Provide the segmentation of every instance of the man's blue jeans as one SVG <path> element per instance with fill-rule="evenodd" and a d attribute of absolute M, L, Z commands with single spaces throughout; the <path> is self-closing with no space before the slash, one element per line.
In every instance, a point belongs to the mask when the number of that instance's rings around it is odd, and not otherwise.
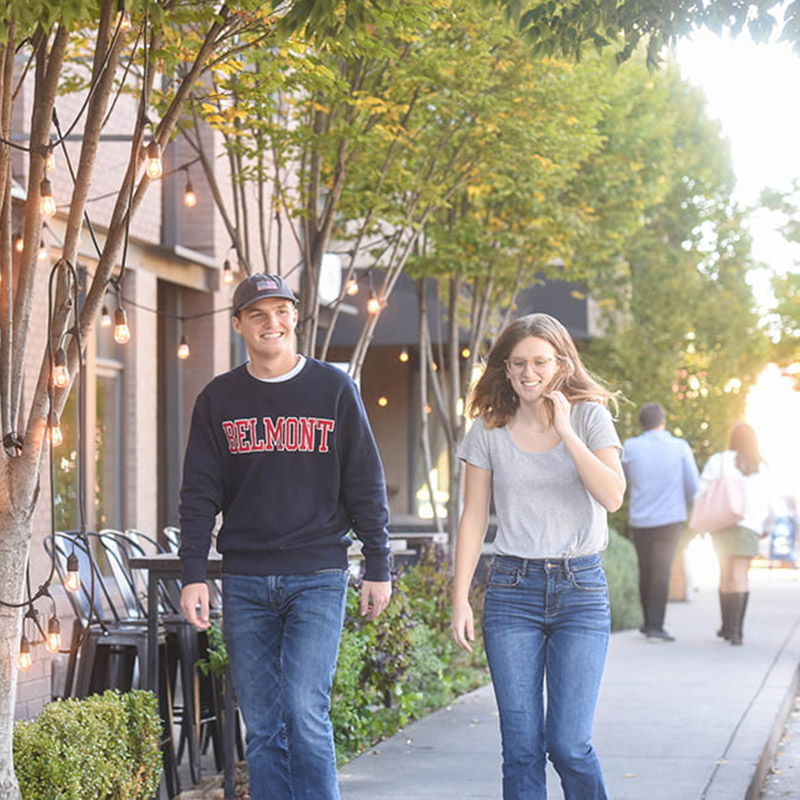
<path fill-rule="evenodd" d="M 332 728 L 329 717 L 330 697 L 344 615 L 348 575 L 346 570 L 334 569 L 309 574 L 260 576 L 230 575 L 223 576 L 224 632 L 236 691 L 246 727 L 247 755 L 252 800 L 339 800 L 339 796 Z"/>
<path fill-rule="evenodd" d="M 503 748 L 503 800 L 546 800 L 545 757 L 547 753 L 561 779 L 566 800 L 607 800 L 601 767 L 591 743 L 592 724 L 607 649 L 610 626 L 610 609 L 607 586 L 599 554 L 571 559 L 529 560 L 506 556 L 494 557 L 485 597 L 484 624 L 485 645 L 499 711 Z M 547 711 L 544 706 L 543 681 L 547 682 Z"/>

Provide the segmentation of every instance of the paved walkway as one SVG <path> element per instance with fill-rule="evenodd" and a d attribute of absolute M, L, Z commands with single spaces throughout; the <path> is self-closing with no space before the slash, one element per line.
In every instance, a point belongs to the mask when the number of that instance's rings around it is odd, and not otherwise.
<path fill-rule="evenodd" d="M 733 647 L 714 636 L 719 623 L 716 591 L 709 589 L 693 592 L 689 602 L 669 604 L 666 626 L 678 637 L 676 643 L 649 642 L 635 630 L 613 634 L 596 718 L 594 743 L 601 759 L 611 797 L 615 800 L 733 800 L 758 798 L 795 695 L 800 654 L 800 576 L 791 570 L 753 570 L 744 647 Z M 341 771 L 342 800 L 471 800 L 475 798 L 498 800 L 501 796 L 499 732 L 491 687 L 485 687 L 434 713 L 350 762 Z M 554 799 L 563 797 L 553 773 L 548 796 Z"/>

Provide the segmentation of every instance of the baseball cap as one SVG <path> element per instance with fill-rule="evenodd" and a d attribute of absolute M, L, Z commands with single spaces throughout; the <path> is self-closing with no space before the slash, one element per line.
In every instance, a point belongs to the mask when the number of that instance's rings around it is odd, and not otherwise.
<path fill-rule="evenodd" d="M 299 301 L 282 276 L 263 273 L 254 273 L 240 282 L 234 292 L 232 304 L 234 316 L 244 309 L 261 299 L 274 297 L 287 299 L 295 303 Z"/>

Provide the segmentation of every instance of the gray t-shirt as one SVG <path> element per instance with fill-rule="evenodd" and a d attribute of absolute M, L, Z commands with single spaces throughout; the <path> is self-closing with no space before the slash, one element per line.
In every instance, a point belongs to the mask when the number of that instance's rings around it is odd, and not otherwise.
<path fill-rule="evenodd" d="M 563 441 L 548 451 L 535 453 L 524 450 L 515 444 L 507 427 L 487 429 L 478 417 L 458 449 L 458 458 L 470 464 L 492 472 L 494 502 L 498 523 L 495 545 L 496 553 L 524 558 L 542 558 L 575 557 L 599 553 L 608 545 L 607 511 L 587 490 Z M 571 418 L 573 428 L 591 452 L 610 445 L 622 449 L 609 411 L 597 402 L 583 402 L 572 405 Z"/>

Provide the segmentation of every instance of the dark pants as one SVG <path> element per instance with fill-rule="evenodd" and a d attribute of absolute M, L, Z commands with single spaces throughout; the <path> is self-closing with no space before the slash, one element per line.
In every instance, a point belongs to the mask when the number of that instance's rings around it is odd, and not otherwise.
<path fill-rule="evenodd" d="M 684 528 L 684 523 L 680 522 L 662 526 L 646 528 L 631 528 L 638 558 L 640 599 L 644 617 L 644 628 L 648 630 L 663 630 L 666 605 L 668 597 L 671 569 Z"/>

